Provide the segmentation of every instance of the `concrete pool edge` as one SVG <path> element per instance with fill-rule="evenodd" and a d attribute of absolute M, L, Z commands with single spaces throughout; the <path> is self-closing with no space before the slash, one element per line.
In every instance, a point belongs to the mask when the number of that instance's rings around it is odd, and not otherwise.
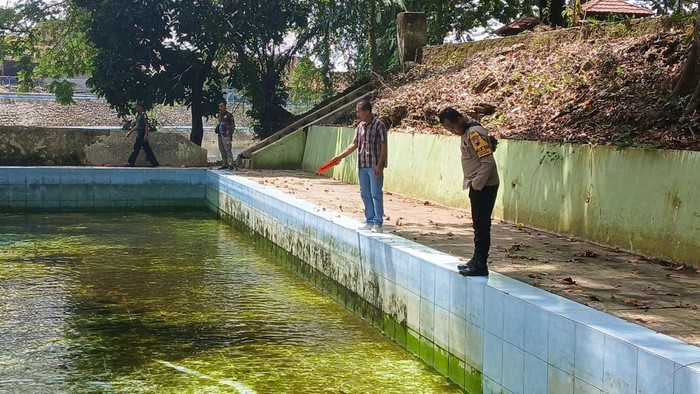
<path fill-rule="evenodd" d="M 700 391 L 700 349 L 669 337 L 494 273 L 488 280 L 463 278 L 456 271 L 457 258 L 393 235 L 357 232 L 358 222 L 231 173 L 198 169 L 131 169 L 52 167 L 0 167 L 0 211 L 33 210 L 47 211 L 116 209 L 170 209 L 180 207 L 208 207 L 231 224 L 234 220 L 262 238 L 288 263 L 296 260 L 303 275 L 305 270 L 314 282 L 330 288 L 329 293 L 349 304 L 375 326 L 441 373 L 471 392 L 553 393 L 586 392 L 690 393 Z"/>

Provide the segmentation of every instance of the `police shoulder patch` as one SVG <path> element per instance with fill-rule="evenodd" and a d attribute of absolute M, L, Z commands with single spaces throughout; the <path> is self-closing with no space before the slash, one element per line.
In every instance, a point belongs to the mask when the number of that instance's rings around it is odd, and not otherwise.
<path fill-rule="evenodd" d="M 472 131 L 469 135 L 470 142 L 478 157 L 481 158 L 490 154 L 492 154 L 492 150 L 489 144 L 480 133 L 476 131 Z"/>

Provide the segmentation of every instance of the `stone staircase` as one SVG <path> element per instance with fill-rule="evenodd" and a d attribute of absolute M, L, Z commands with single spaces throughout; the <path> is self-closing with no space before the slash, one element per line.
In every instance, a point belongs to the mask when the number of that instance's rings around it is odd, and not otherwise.
<path fill-rule="evenodd" d="M 374 87 L 373 82 L 369 82 L 349 92 L 340 95 L 328 104 L 313 111 L 302 118 L 295 121 L 277 132 L 240 153 L 237 158 L 238 167 L 251 168 L 251 157 L 258 151 L 278 141 L 284 137 L 298 130 L 303 129 L 315 124 L 334 121 L 339 116 L 345 113 L 348 109 L 353 108 L 360 101 L 366 99 L 370 99 L 374 91 Z"/>

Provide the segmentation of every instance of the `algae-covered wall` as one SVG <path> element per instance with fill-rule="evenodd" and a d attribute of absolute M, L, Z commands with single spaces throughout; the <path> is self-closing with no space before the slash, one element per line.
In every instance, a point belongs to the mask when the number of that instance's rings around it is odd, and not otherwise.
<path fill-rule="evenodd" d="M 502 140 L 496 153 L 501 181 L 495 216 L 499 218 L 559 232 L 567 233 L 630 250 L 700 266 L 700 152 L 629 149 L 618 150 L 612 147 Z M 389 165 L 385 173 L 385 189 L 455 207 L 469 208 L 467 193 L 461 190 L 462 177 L 458 137 L 416 134 L 389 133 Z M 315 126 L 309 132 L 302 168 L 310 172 L 346 147 L 354 133 L 354 129 Z M 325 175 L 349 182 L 356 182 L 356 156 L 353 155 Z"/>
<path fill-rule="evenodd" d="M 126 132 L 119 130 L 96 130 L 92 129 L 7 126 L 0 126 L 0 165 L 19 166 L 53 166 L 57 165 L 76 166 L 119 166 L 126 162 L 133 149 L 134 137 L 126 138 Z M 149 142 L 161 166 L 203 167 L 207 165 L 207 152 L 180 134 L 172 133 L 155 132 L 149 134 Z M 137 166 L 147 165 L 143 149 L 136 162 Z"/>

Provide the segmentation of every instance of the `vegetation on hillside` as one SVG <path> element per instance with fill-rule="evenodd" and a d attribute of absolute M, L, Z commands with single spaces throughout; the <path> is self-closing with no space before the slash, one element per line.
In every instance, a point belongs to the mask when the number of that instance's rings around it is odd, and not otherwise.
<path fill-rule="evenodd" d="M 375 108 L 396 129 L 432 133 L 444 133 L 437 120 L 437 113 L 445 106 L 453 106 L 479 119 L 496 134 L 505 138 L 549 141 L 700 150 L 700 129 L 697 114 L 687 112 L 689 96 L 674 95 L 673 89 L 682 71 L 693 38 L 691 21 L 652 33 L 640 34 L 625 23 L 613 25 L 610 33 L 596 34 L 597 27 L 531 34 L 516 43 L 511 39 L 505 47 L 493 43 L 483 50 L 471 53 L 463 62 L 451 65 L 434 65 L 419 66 L 386 81 L 379 93 Z"/>

